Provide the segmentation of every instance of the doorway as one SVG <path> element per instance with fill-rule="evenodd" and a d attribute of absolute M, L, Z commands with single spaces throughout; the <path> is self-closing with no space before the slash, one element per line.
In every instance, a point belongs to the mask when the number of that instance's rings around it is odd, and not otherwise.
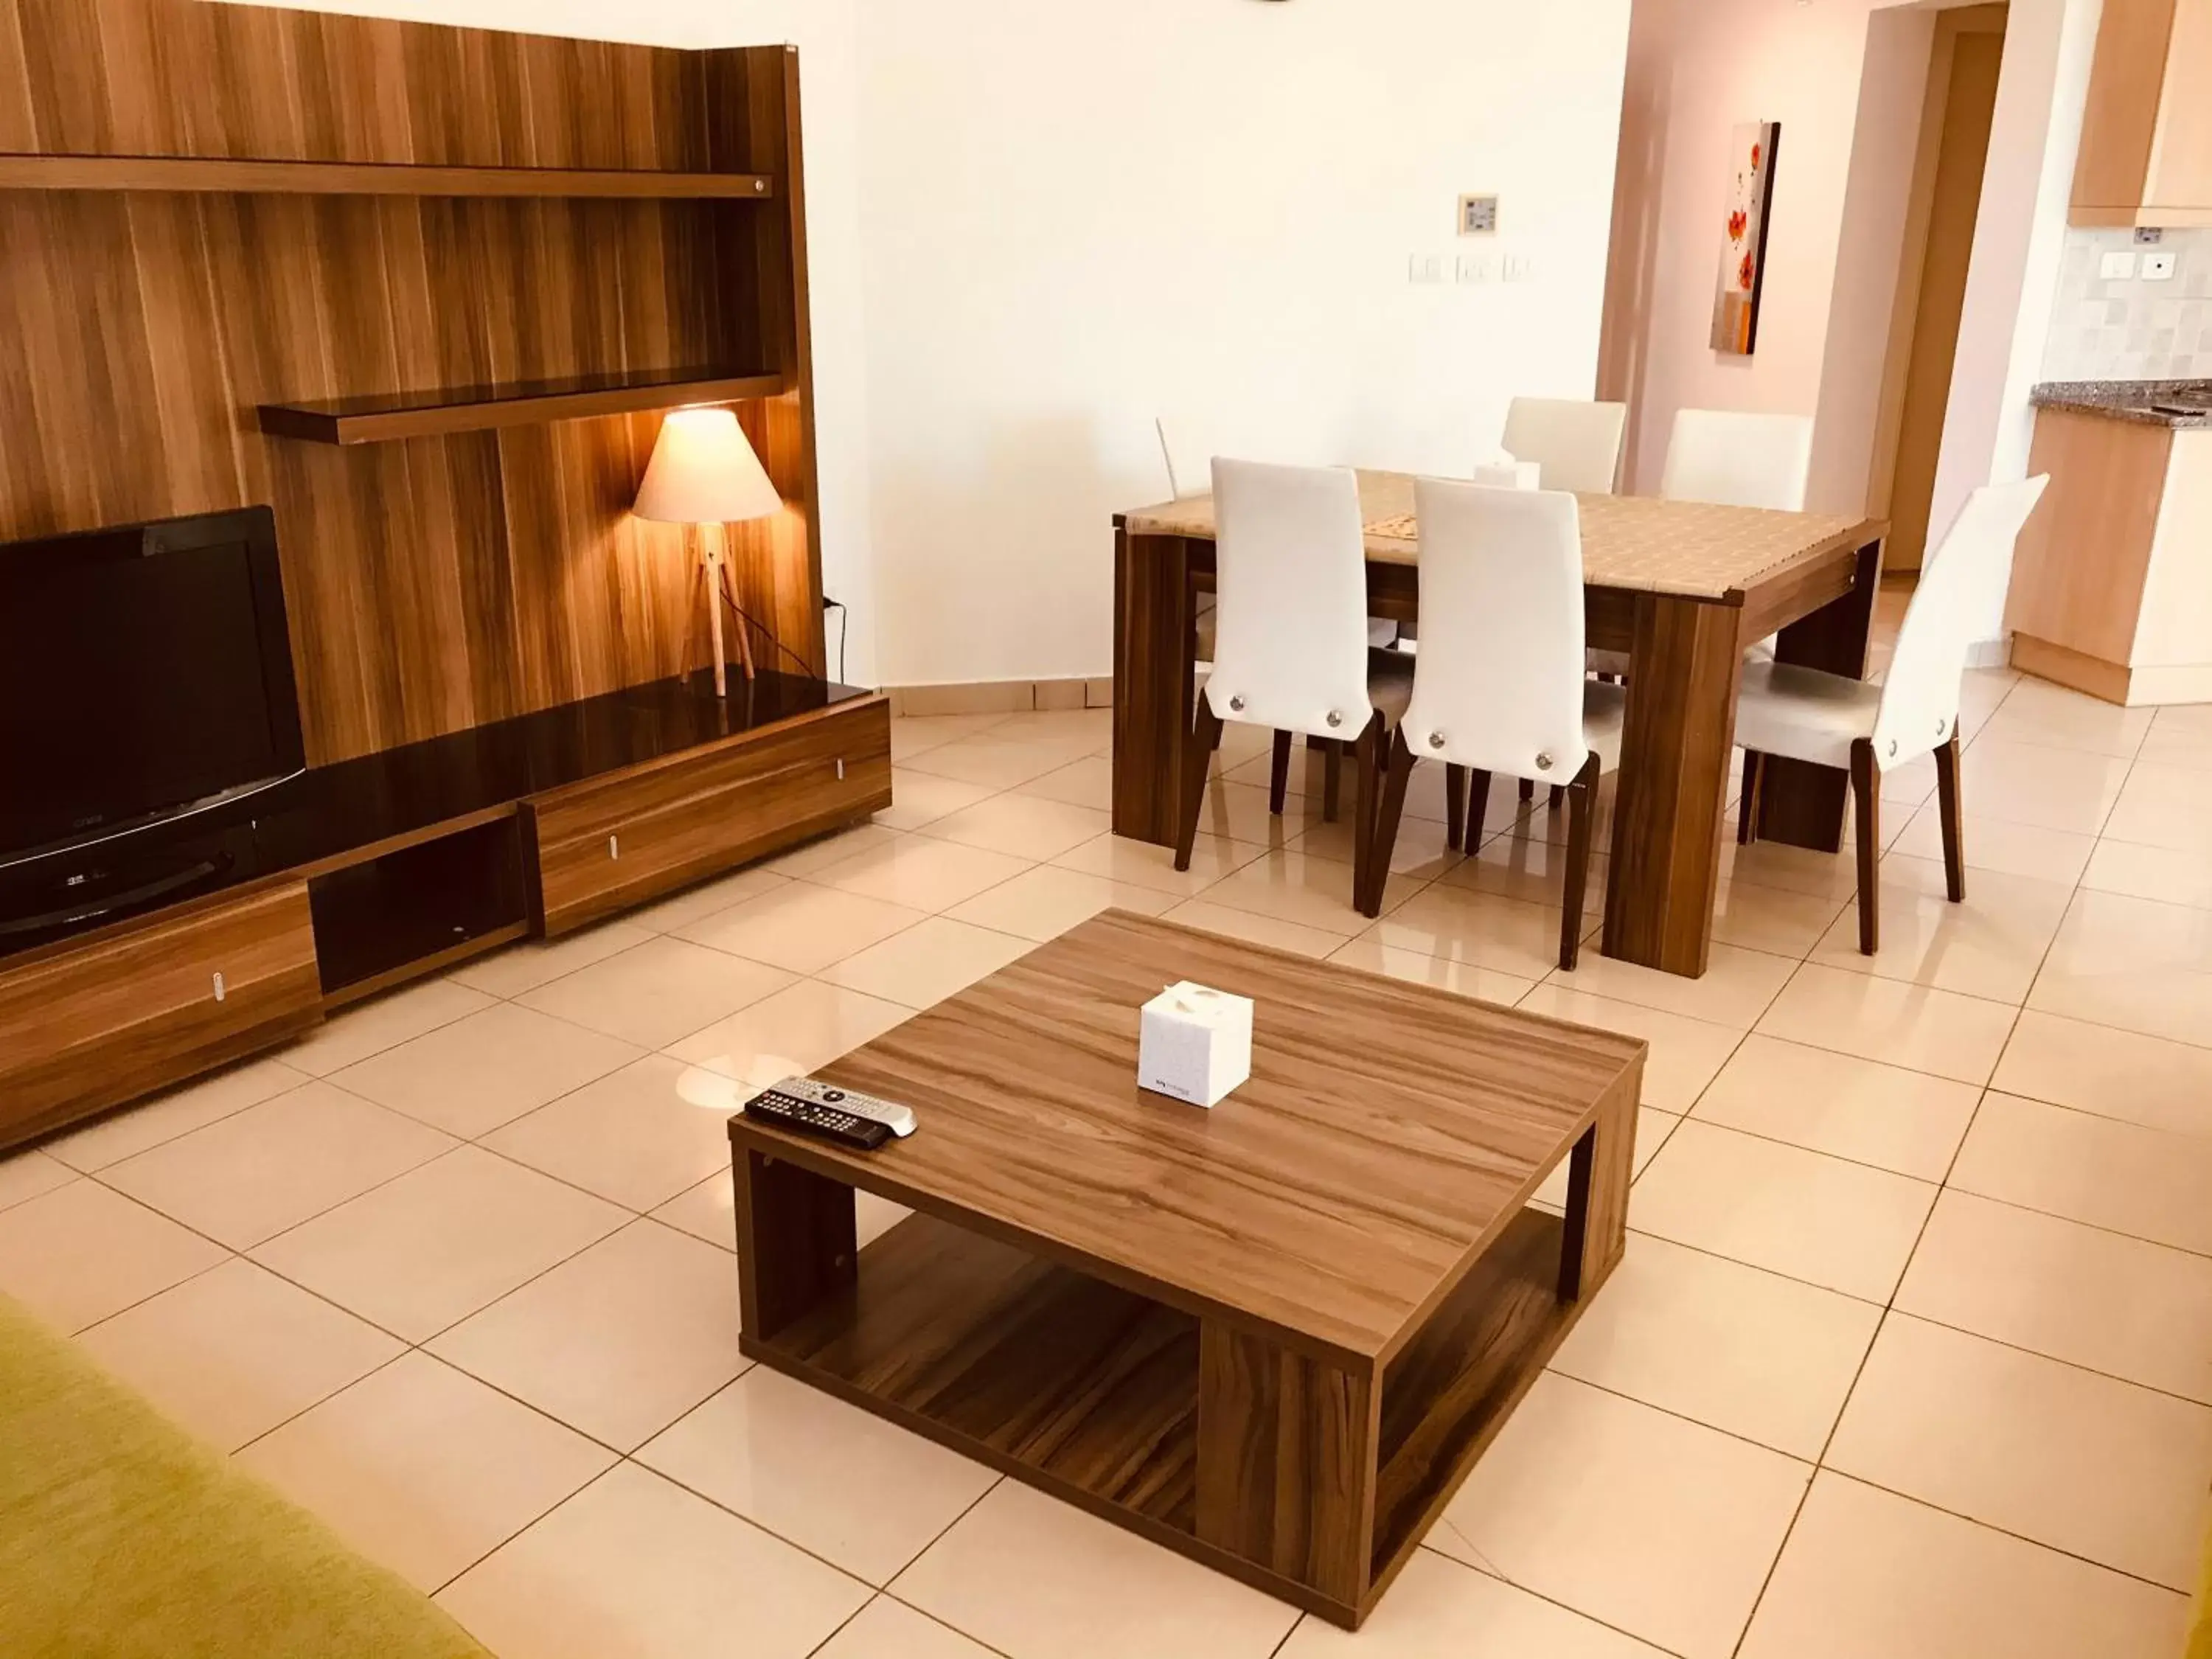
<path fill-rule="evenodd" d="M 1945 10 L 1936 18 L 1886 366 L 1868 498 L 1869 512 L 1891 522 L 1884 568 L 1896 574 L 1920 569 L 1930 531 L 1929 518 L 1996 99 L 2007 16 L 2005 4 L 1980 4 Z"/>

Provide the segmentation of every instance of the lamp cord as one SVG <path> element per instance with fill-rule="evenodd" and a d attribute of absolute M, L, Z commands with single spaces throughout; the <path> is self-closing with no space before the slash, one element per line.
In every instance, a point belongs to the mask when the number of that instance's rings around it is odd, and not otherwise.
<path fill-rule="evenodd" d="M 774 632 L 753 617 L 736 599 L 726 562 L 717 566 L 722 598 L 741 620 L 741 624 L 749 624 L 794 665 L 805 678 L 811 678 L 816 676 L 813 666 L 788 648 Z"/>

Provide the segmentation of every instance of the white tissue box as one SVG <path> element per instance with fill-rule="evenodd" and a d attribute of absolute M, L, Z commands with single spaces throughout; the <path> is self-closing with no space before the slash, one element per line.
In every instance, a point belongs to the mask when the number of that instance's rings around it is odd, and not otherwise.
<path fill-rule="evenodd" d="M 1168 988 L 1142 1008 L 1138 1080 L 1141 1088 L 1193 1104 L 1212 1108 L 1250 1077 L 1254 1003 L 1249 1000 L 1183 981 Z"/>

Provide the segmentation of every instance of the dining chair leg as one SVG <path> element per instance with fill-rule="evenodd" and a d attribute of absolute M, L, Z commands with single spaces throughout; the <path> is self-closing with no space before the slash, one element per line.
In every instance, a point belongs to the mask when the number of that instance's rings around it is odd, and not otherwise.
<path fill-rule="evenodd" d="M 1962 902 L 1966 894 L 1965 868 L 1963 860 L 1963 824 L 1960 787 L 1960 749 L 1955 731 L 1950 741 L 1936 750 L 1939 806 L 1948 896 L 1951 902 Z"/>
<path fill-rule="evenodd" d="M 1279 817 L 1285 811 L 1294 738 L 1288 730 L 1278 730 L 1273 733 L 1270 779 L 1270 812 Z"/>
<path fill-rule="evenodd" d="M 1565 799 L 1565 790 L 1561 785 L 1553 785 L 1550 789 L 1547 803 L 1547 811 L 1555 811 L 1559 810 Z"/>
<path fill-rule="evenodd" d="M 1852 744 L 1849 776 L 1856 806 L 1855 830 L 1860 945 L 1862 954 L 1874 956 L 1879 950 L 1879 804 L 1880 775 L 1871 739 L 1861 738 Z"/>
<path fill-rule="evenodd" d="M 1518 799 L 1524 805 L 1533 802 L 1535 787 L 1533 780 L 1524 778 L 1519 781 Z"/>
<path fill-rule="evenodd" d="M 1336 739 L 1319 739 L 1323 758 L 1323 822 L 1333 823 L 1338 821 L 1340 815 L 1341 785 L 1340 780 L 1343 744 Z"/>
<path fill-rule="evenodd" d="M 1492 787 L 1492 773 L 1482 770 L 1474 770 L 1469 773 L 1467 800 L 1465 850 L 1470 857 L 1478 853 L 1483 842 L 1488 796 Z"/>
<path fill-rule="evenodd" d="M 1368 864 L 1368 878 L 1361 892 L 1358 907 L 1361 914 L 1372 920 L 1379 916 L 1391 861 L 1402 817 L 1403 805 L 1414 759 L 1401 730 L 1389 739 L 1388 769 L 1382 778 Z"/>
<path fill-rule="evenodd" d="M 1198 822 L 1202 810 L 1212 759 L 1221 741 L 1223 723 L 1202 691 L 1198 697 L 1191 738 L 1184 756 L 1185 768 L 1175 869 L 1186 872 L 1190 866 Z"/>
<path fill-rule="evenodd" d="M 1375 830 L 1379 801 L 1382 769 L 1386 761 L 1389 729 L 1382 715 L 1378 711 L 1354 744 L 1355 787 L 1353 835 L 1354 843 L 1354 882 L 1352 901 L 1357 909 L 1365 891 L 1371 886 L 1379 892 L 1383 882 L 1376 878 L 1373 869 Z"/>
<path fill-rule="evenodd" d="M 1738 838 L 1740 845 L 1751 845 L 1756 838 L 1756 821 L 1759 787 L 1763 780 L 1764 757 L 1757 751 L 1746 750 L 1741 786 L 1738 805 Z"/>
<path fill-rule="evenodd" d="M 1448 763 L 1445 769 L 1445 788 L 1448 826 L 1447 837 L 1448 847 L 1453 850 L 1460 850 L 1466 845 L 1467 836 L 1467 768 Z"/>
<path fill-rule="evenodd" d="M 1568 790 L 1569 833 L 1565 872 L 1559 963 L 1562 971 L 1572 971 L 1577 966 L 1584 915 L 1589 870 L 1592 849 L 1592 818 L 1601 775 L 1600 757 L 1593 752 Z"/>

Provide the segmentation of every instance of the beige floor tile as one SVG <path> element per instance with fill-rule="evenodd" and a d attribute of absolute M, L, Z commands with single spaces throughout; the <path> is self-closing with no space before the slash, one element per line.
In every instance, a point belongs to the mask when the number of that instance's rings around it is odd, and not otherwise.
<path fill-rule="evenodd" d="M 1002 1481 L 899 1578 L 893 1591 L 900 1599 L 1014 1659 L 1268 1659 L 1299 1616 L 1295 1609 L 1015 1481 Z"/>
<path fill-rule="evenodd" d="M 2014 1004 L 2023 1001 L 2072 896 L 2071 887 L 1987 871 L 1972 872 L 1965 900 L 1954 905 L 1946 898 L 1941 863 L 1892 855 L 1880 866 L 1880 950 L 1871 957 L 1860 952 L 1856 907 L 1838 915 L 1810 957 L 1823 965 Z"/>
<path fill-rule="evenodd" d="M 476 1147 L 465 1146 L 262 1245 L 253 1254 L 262 1264 L 414 1343 L 431 1337 L 612 1231 L 629 1218 L 617 1207 Z"/>
<path fill-rule="evenodd" d="M 1645 1064 L 1641 1103 L 1678 1115 L 1687 1112 L 1744 1038 L 1743 1030 L 1580 992 L 1557 981 L 1539 985 L 1517 1005 L 1525 1012 L 1642 1038 L 1650 1044 Z"/>
<path fill-rule="evenodd" d="M 1839 1472 L 2079 1557 L 2185 1592 L 2195 1587 L 2212 1484 L 2212 1409 L 1904 1315 L 1887 1319 L 1850 1397 L 1826 1462 Z"/>
<path fill-rule="evenodd" d="M 1328 957 L 1346 942 L 1343 933 L 1311 927 L 1202 899 L 1182 902 L 1164 914 L 1164 920 L 1257 945 L 1287 951 L 1320 959 Z"/>
<path fill-rule="evenodd" d="M 1443 872 L 1441 878 L 1446 886 L 1468 889 L 1557 908 L 1564 903 L 1565 847 L 1543 840 L 1506 835 L 1487 840 L 1475 857 L 1463 860 Z M 1585 911 L 1593 917 L 1601 916 L 1610 860 L 1604 851 L 1593 851 L 1585 890 Z"/>
<path fill-rule="evenodd" d="M 1320 793 L 1287 794 L 1285 811 L 1279 816 L 1271 812 L 1269 792 L 1263 783 L 1243 782 L 1230 777 L 1210 781 L 1199 816 L 1198 833 L 1266 849 L 1281 849 L 1301 839 L 1310 830 L 1324 826 Z"/>
<path fill-rule="evenodd" d="M 73 1169 L 90 1173 L 307 1083 L 308 1075 L 270 1058 L 236 1066 L 132 1106 L 107 1114 L 46 1143 L 43 1151 Z"/>
<path fill-rule="evenodd" d="M 878 1587 L 887 1584 L 997 1482 L 994 1471 L 766 1367 L 756 1366 L 639 1451 L 637 1461 Z"/>
<path fill-rule="evenodd" d="M 1092 807 L 1072 805 L 1017 792 L 995 796 L 929 823 L 921 833 L 933 837 L 1029 860 L 1044 859 L 1064 854 L 1111 830 L 1111 813 Z"/>
<path fill-rule="evenodd" d="M 653 1218 L 732 1254 L 735 1249 L 734 1195 L 732 1175 L 726 1171 L 707 1179 L 653 1212 Z M 872 1194 L 854 1191 L 857 1243 L 862 1248 L 912 1212 Z"/>
<path fill-rule="evenodd" d="M 1053 865 L 1158 890 L 1182 898 L 1193 897 L 1242 866 L 1261 855 L 1261 849 L 1217 837 L 1200 836 L 1195 841 L 1189 870 L 1180 872 L 1174 868 L 1174 849 L 1113 836 L 1103 836 L 1050 861 Z"/>
<path fill-rule="evenodd" d="M 2212 705 L 2179 705 L 2159 708 L 2136 757 L 2140 762 L 2212 770 Z"/>
<path fill-rule="evenodd" d="M 640 1058 L 641 1047 L 585 1025 L 512 1004 L 500 1004 L 392 1048 L 337 1073 L 331 1080 L 347 1091 L 454 1135 L 472 1139 Z M 655 939 L 584 974 L 594 975 L 618 962 L 656 960 L 669 942 Z M 535 995 L 558 994 L 573 1012 L 583 1012 L 564 979 Z M 618 1011 L 605 1024 L 638 1024 Z M 636 984 L 624 981 L 623 994 L 635 998 Z"/>
<path fill-rule="evenodd" d="M 2212 770 L 2142 762 L 2133 768 L 2103 833 L 2110 839 L 2212 856 Z"/>
<path fill-rule="evenodd" d="M 328 1077 L 339 1070 L 493 1006 L 493 998 L 447 978 L 424 981 L 358 1005 L 334 1017 L 278 1056 L 286 1066 L 315 1077 Z"/>
<path fill-rule="evenodd" d="M 1818 1461 L 1881 1317 L 1880 1309 L 1861 1301 L 1640 1233 L 1632 1233 L 1624 1259 L 1557 1352 L 1553 1368 L 1569 1376 L 1801 1458 Z"/>
<path fill-rule="evenodd" d="M 234 1250 L 247 1249 L 451 1150 L 456 1143 L 445 1133 L 327 1084 L 315 1083 L 252 1107 L 108 1168 L 101 1181 Z"/>
<path fill-rule="evenodd" d="M 1385 915 L 1361 935 L 1385 951 L 1416 952 L 1447 963 L 1539 981 L 1556 970 L 1559 955 L 1562 909 L 1441 883 L 1423 890 Z"/>
<path fill-rule="evenodd" d="M 2134 758 L 2152 724 L 2153 708 L 2123 708 L 2047 683 L 2027 681 L 2014 688 L 1980 730 L 1977 739 L 2081 750 L 2123 759 Z"/>
<path fill-rule="evenodd" d="M 1338 965 L 1437 988 L 1504 1006 L 1514 1006 L 1536 986 L 1534 979 L 1435 957 L 1422 951 L 1386 945 L 1376 934 L 1369 933 L 1345 942 L 1328 958 Z"/>
<path fill-rule="evenodd" d="M 1176 902 L 1172 896 L 1150 888 L 1047 864 L 1029 871 L 946 912 L 951 919 L 1039 943 L 1047 942 L 1107 909 L 1117 908 L 1150 915 L 1160 915 Z"/>
<path fill-rule="evenodd" d="M 1839 904 L 1853 900 L 1856 894 L 1856 865 L 1848 854 L 1827 854 L 1771 842 L 1759 842 L 1746 847 L 1737 842 L 1732 825 L 1721 838 L 1719 876 L 1723 881 L 1772 887 L 1833 900 Z M 1893 814 L 1901 824 L 1910 819 L 1907 813 Z"/>
<path fill-rule="evenodd" d="M 888 830 L 913 831 L 991 798 L 997 792 L 988 786 L 972 784 L 901 768 L 893 769 L 893 805 L 875 814 L 874 823 Z"/>
<path fill-rule="evenodd" d="M 2092 890 L 2212 909 L 2212 860 L 2201 852 L 2179 850 L 2108 839 L 2097 842 L 2081 884 Z"/>
<path fill-rule="evenodd" d="M 2203 1255 L 2212 1255 L 2212 1143 L 1993 1091 L 1985 1097 L 1950 1177 L 1950 1185 L 1963 1191 Z"/>
<path fill-rule="evenodd" d="M 2098 843 L 2093 835 L 2039 828 L 1967 811 L 1964 816 L 1964 861 L 1969 872 L 1984 870 L 2071 885 L 2080 879 Z M 1905 856 L 1941 862 L 1942 852 L 1941 811 L 1931 805 L 1917 810 L 1890 848 L 1888 856 Z"/>
<path fill-rule="evenodd" d="M 886 902 L 929 913 L 948 908 L 1023 872 L 1035 861 L 928 836 L 916 836 L 823 868 L 809 878 L 824 884 Z"/>
<path fill-rule="evenodd" d="M 1968 746 L 1962 763 L 1961 805 L 1966 811 L 2026 824 L 2081 834 L 2100 834 L 2129 773 L 2130 761 L 2081 750 L 2001 741 L 1984 735 Z"/>
<path fill-rule="evenodd" d="M 425 1592 L 435 1589 L 615 1462 L 614 1454 L 425 1354 L 410 1352 L 238 1453 L 238 1462 L 321 1517 L 357 1549 Z"/>
<path fill-rule="evenodd" d="M 827 982 L 915 1008 L 927 1008 L 992 975 L 1036 948 L 1035 941 L 940 916 L 927 917 L 911 929 L 844 959 L 819 975 Z"/>
<path fill-rule="evenodd" d="M 441 1358 L 609 1446 L 630 1452 L 734 1378 L 750 1363 L 739 1354 L 736 1269 L 727 1254 L 657 1222 L 641 1219 L 610 1236 L 434 1339 L 428 1346 Z"/>
<path fill-rule="evenodd" d="M 1742 1030 L 1750 1028 L 1771 1006 L 1799 965 L 1794 959 L 1717 943 L 1710 949 L 1707 973 L 1696 980 L 1608 957 L 1595 948 L 1585 948 L 1574 974 L 1554 973 L 1553 982 L 1568 988 Z"/>
<path fill-rule="evenodd" d="M 87 1330 L 79 1340 L 101 1365 L 144 1394 L 162 1413 L 222 1451 L 234 1451 L 396 1358 L 404 1348 L 398 1340 L 243 1259 L 233 1259 Z"/>
<path fill-rule="evenodd" d="M 1838 1053 L 1856 1055 L 1977 1085 L 1985 1083 L 2007 1040 L 2018 1011 L 2004 1004 L 1809 963 L 1801 969 L 1755 1027 L 1760 1033 Z"/>
<path fill-rule="evenodd" d="M 604 1476 L 465 1574 L 438 1596 L 440 1603 L 502 1659 L 693 1659 L 710 1654 L 743 1654 L 745 1659 L 805 1659 L 868 1598 L 866 1587 L 649 1472 L 627 1463 Z"/>
<path fill-rule="evenodd" d="M 67 1184 L 76 1176 L 70 1168 L 36 1149 L 0 1156 L 0 1210 L 4 1210 Z"/>
<path fill-rule="evenodd" d="M 1817 1478 L 1741 1649 L 1740 1659 L 1966 1659 L 1966 1656 L 2003 1656 L 2005 1659 L 2172 1659 L 2184 1640 L 2189 1619 L 2186 1599 L 1824 1470 Z"/>
<path fill-rule="evenodd" d="M 1631 1223 L 1637 1230 L 1873 1302 L 1887 1302 L 1905 1266 L 1937 1189 L 1929 1183 L 1692 1120 L 1683 1122 L 1638 1182 Z"/>
<path fill-rule="evenodd" d="M 1640 1176 L 1683 1120 L 1679 1115 L 1644 1106 L 1639 1108 L 1632 1162 L 1632 1179 Z M 1567 1205 L 1571 1161 L 1563 1158 L 1537 1190 L 1531 1201 L 1537 1206 L 1563 1215 Z"/>
<path fill-rule="evenodd" d="M 2077 895 L 2030 994 L 2028 1006 L 2047 1012 L 2185 1042 L 2203 1042 L 2212 1031 L 2212 911 L 2084 890 Z"/>
<path fill-rule="evenodd" d="M 2031 1009 L 2023 1012 L 1990 1082 L 1999 1090 L 2172 1133 L 2212 1139 L 2212 1049 L 2047 1015 Z"/>
<path fill-rule="evenodd" d="M 449 975 L 453 981 L 494 996 L 510 999 L 651 939 L 656 931 L 630 920 L 614 921 L 551 941 L 526 941 L 463 966 Z"/>
<path fill-rule="evenodd" d="M 2212 1405 L 2212 1263 L 2205 1258 L 1964 1194 L 1947 1191 L 1940 1198 L 1895 1299 L 1899 1310 L 2152 1388 Z"/>
<path fill-rule="evenodd" d="M 1390 866 L 1394 873 L 1420 883 L 1436 880 L 1466 861 L 1464 854 L 1448 846 L 1448 830 L 1443 822 L 1405 817 L 1391 850 Z M 1348 817 L 1333 823 L 1315 823 L 1288 842 L 1288 850 L 1350 866 L 1356 857 L 1357 839 Z"/>
<path fill-rule="evenodd" d="M 1494 1655 L 1518 1659 L 1664 1659 L 1661 1650 L 1427 1549 L 1417 1553 L 1357 1636 L 1309 1615 L 1279 1650 L 1279 1659 L 1331 1659 L 1331 1656 L 1358 1656 L 1359 1659 L 1426 1659 Z"/>
<path fill-rule="evenodd" d="M 1858 1058 L 1841 1055 L 1754 1033 L 1747 1036 L 1698 1101 L 1692 1115 L 1696 1119 L 1930 1182 L 1942 1182 L 1976 1109 L 1979 1088 Z"/>
<path fill-rule="evenodd" d="M 890 1597 L 880 1595 L 817 1651 L 816 1659 L 993 1659 L 990 1650 Z"/>
<path fill-rule="evenodd" d="M 995 735 L 1022 741 L 1048 739 L 1062 741 L 1080 748 L 1085 755 L 1103 756 L 1110 749 L 1114 717 L 1111 708 L 1041 708 L 1012 714 L 994 731 Z"/>
<path fill-rule="evenodd" d="M 1112 763 L 1109 757 L 1093 756 L 1018 786 L 1018 793 L 1109 812 L 1112 805 Z"/>
<path fill-rule="evenodd" d="M 793 871 L 754 865 L 694 885 L 659 902 L 625 914 L 624 921 L 651 932 L 675 933 L 693 922 L 782 886 L 794 878 Z M 842 842 L 846 837 L 838 836 L 804 846 L 786 855 L 804 867 L 811 855 L 829 856 L 828 842 Z M 839 857 L 860 849 L 855 846 L 844 848 Z M 847 834 L 865 835 L 869 825 Z"/>
<path fill-rule="evenodd" d="M 0 1212 L 0 1291 L 21 1302 L 34 1315 L 68 1334 L 81 1330 L 222 1262 L 228 1255 L 221 1247 L 94 1181 L 78 1179 Z"/>
<path fill-rule="evenodd" d="M 927 918 L 927 912 L 805 882 L 797 883 L 687 927 L 681 936 L 694 942 L 801 975 L 811 975 L 896 934 Z"/>
<path fill-rule="evenodd" d="M 893 757 L 901 760 L 954 741 L 977 735 L 1003 723 L 1007 717 L 1005 714 L 977 714 L 895 718 L 890 726 Z"/>
<path fill-rule="evenodd" d="M 729 1164 L 726 1121 L 742 1108 L 744 1091 L 730 1079 L 662 1055 L 651 1055 L 526 1115 L 484 1138 L 483 1145 L 514 1160 L 634 1211 L 650 1211 Z"/>
<path fill-rule="evenodd" d="M 520 999 L 524 1006 L 641 1048 L 664 1047 L 757 1002 L 791 982 L 791 974 L 676 938 L 660 938 L 540 988 Z M 610 1070 L 635 1056 L 634 1049 L 605 1069 Z"/>
<path fill-rule="evenodd" d="M 821 871 L 868 853 L 894 846 L 905 838 L 903 831 L 880 821 L 875 821 L 816 838 L 776 857 L 758 867 L 772 874 L 793 878 L 812 878 Z"/>
<path fill-rule="evenodd" d="M 1748 1619 L 1812 1473 L 1809 1465 L 1559 1375 L 1540 1376 L 1449 1505 L 1428 1540 L 1434 1548 L 1688 1659 L 1727 1659 Z"/>
<path fill-rule="evenodd" d="M 1200 896 L 1207 902 L 1350 938 L 1370 925 L 1352 902 L 1353 866 L 1293 850 L 1273 851 L 1238 869 Z M 1395 874 L 1386 884 L 1382 904 L 1386 915 L 1419 891 L 1419 883 Z"/>
<path fill-rule="evenodd" d="M 1718 942 L 1786 957 L 1802 957 L 1813 949 L 1838 915 L 1839 905 L 1834 898 L 1745 882 L 1721 882 L 1716 895 L 1712 938 Z"/>
<path fill-rule="evenodd" d="M 801 981 L 683 1041 L 670 1051 L 678 1058 L 747 1085 L 763 1088 L 793 1075 L 803 1076 L 877 1037 L 912 1016 L 911 1008 L 811 979 Z"/>
<path fill-rule="evenodd" d="M 1028 730 L 1007 727 L 988 731 L 899 759 L 905 768 L 1005 791 L 1060 769 L 1092 753 L 1098 745 L 1095 740 L 1081 735 L 1036 734 Z"/>

